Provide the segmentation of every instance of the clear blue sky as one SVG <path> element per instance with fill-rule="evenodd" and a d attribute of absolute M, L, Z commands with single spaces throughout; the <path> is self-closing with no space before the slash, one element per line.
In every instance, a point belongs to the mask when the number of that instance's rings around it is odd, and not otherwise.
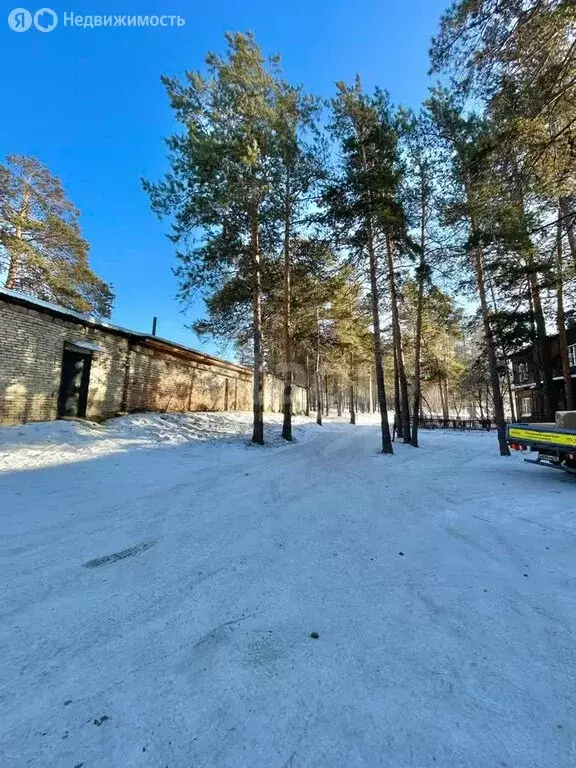
<path fill-rule="evenodd" d="M 60 25 L 50 33 L 42 33 L 33 28 L 18 34 L 9 29 L 6 18 L 13 4 L 5 4 L 0 29 L 0 59 L 3 76 L 0 130 L 0 157 L 10 153 L 35 155 L 60 177 L 71 199 L 81 209 L 83 233 L 91 245 L 90 262 L 99 276 L 113 284 L 116 295 L 113 322 L 137 330 L 149 330 L 153 314 L 159 316 L 159 335 L 208 351 L 217 351 L 212 343 L 201 343 L 184 325 L 204 312 L 201 300 L 184 316 L 175 298 L 177 285 L 170 268 L 174 265 L 173 247 L 165 236 L 169 226 L 152 215 L 139 178 L 158 179 L 167 168 L 163 141 L 175 128 L 160 79 L 160 74 L 182 74 L 185 70 L 201 68 L 206 50 L 223 50 L 223 32 L 252 30 L 265 53 L 281 53 L 285 75 L 323 97 L 331 96 L 335 80 L 351 80 L 357 72 L 369 90 L 376 84 L 389 90 L 394 102 L 417 107 L 431 83 L 427 75 L 429 42 L 448 0 L 313 0 L 302 2 L 238 0 L 210 0 L 193 4 L 177 0 L 151 0 L 144 5 L 134 0 L 54 4 L 50 5 L 61 18 L 65 11 L 77 14 L 179 14 L 187 20 L 184 27 L 77 29 Z M 30 6 L 26 0 L 21 4 L 35 12 L 42 4 Z"/>

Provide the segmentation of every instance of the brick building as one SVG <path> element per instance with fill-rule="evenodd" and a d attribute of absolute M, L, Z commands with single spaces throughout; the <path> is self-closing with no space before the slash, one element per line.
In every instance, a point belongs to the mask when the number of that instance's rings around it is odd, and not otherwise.
<path fill-rule="evenodd" d="M 528 346 L 510 357 L 513 370 L 513 385 L 518 421 L 533 422 L 542 421 L 544 417 L 544 409 L 538 365 L 534 346 Z M 548 352 L 552 367 L 553 381 L 553 410 L 564 410 L 566 406 L 562 368 L 559 346 L 558 335 L 548 336 Z M 576 393 L 576 328 L 567 329 L 567 335 L 569 358 L 571 369 L 573 392 Z"/>
<path fill-rule="evenodd" d="M 209 410 L 250 410 L 252 406 L 252 372 L 250 368 L 222 360 L 160 338 L 124 329 L 7 289 L 0 289 L 0 423 L 5 425 L 75 416 L 93 418 L 105 418 L 121 412 L 137 410 L 186 411 Z M 265 390 L 265 410 L 282 410 L 282 382 L 267 375 Z M 305 404 L 305 390 L 301 387 L 293 387 L 294 412 L 302 412 Z"/>

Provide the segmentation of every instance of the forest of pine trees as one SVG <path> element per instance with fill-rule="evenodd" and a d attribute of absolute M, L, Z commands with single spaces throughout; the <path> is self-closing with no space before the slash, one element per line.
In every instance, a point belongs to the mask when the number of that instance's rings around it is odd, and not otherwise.
<path fill-rule="evenodd" d="M 205 69 L 163 79 L 180 131 L 168 139 L 170 171 L 159 183 L 144 181 L 154 212 L 173 221 L 171 237 L 177 250 L 179 294 L 184 303 L 199 291 L 206 301 L 206 318 L 195 325 L 195 332 L 234 342 L 242 359 L 254 366 L 254 442 L 264 442 L 262 395 L 265 370 L 284 377 L 284 438 L 291 440 L 291 388 L 294 381 L 308 389 L 308 407 L 320 423 L 330 408 L 355 420 L 357 410 L 380 411 L 382 452 L 393 452 L 388 410 L 394 410 L 398 438 L 417 447 L 420 416 L 474 413 L 497 424 L 500 453 L 506 456 L 505 417 L 515 417 L 508 356 L 529 344 L 536 350 L 540 393 L 548 419 L 553 417 L 552 374 L 546 336 L 559 331 L 568 408 L 574 404 L 564 329 L 574 323 L 576 271 L 576 7 L 571 0 L 459 0 L 444 15 L 430 51 L 431 73 L 437 80 L 419 111 L 392 104 L 384 87 L 367 93 L 359 77 L 350 83 L 338 82 L 328 103 L 284 80 L 278 56 L 265 57 L 252 34 L 226 34 L 226 53 L 206 55 Z"/>

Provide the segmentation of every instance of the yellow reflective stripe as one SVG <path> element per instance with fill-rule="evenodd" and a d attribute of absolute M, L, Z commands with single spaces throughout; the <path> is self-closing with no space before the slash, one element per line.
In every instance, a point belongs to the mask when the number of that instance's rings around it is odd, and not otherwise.
<path fill-rule="evenodd" d="M 530 430 L 515 428 L 510 428 L 508 432 L 509 438 L 515 438 L 528 440 L 534 442 L 542 442 L 554 444 L 572 446 L 576 447 L 576 435 L 566 434 L 562 434 L 551 432 L 545 432 L 534 430 Z"/>

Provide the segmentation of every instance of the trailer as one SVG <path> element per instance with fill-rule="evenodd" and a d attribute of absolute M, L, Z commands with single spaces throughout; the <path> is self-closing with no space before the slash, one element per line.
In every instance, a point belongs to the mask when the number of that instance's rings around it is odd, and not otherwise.
<path fill-rule="evenodd" d="M 537 458 L 525 458 L 525 462 L 562 470 L 576 475 L 576 428 L 566 428 L 558 425 L 558 421 L 563 422 L 558 413 L 556 424 L 547 424 L 514 423 L 507 426 L 507 441 L 512 450 L 533 453 L 537 453 Z"/>

